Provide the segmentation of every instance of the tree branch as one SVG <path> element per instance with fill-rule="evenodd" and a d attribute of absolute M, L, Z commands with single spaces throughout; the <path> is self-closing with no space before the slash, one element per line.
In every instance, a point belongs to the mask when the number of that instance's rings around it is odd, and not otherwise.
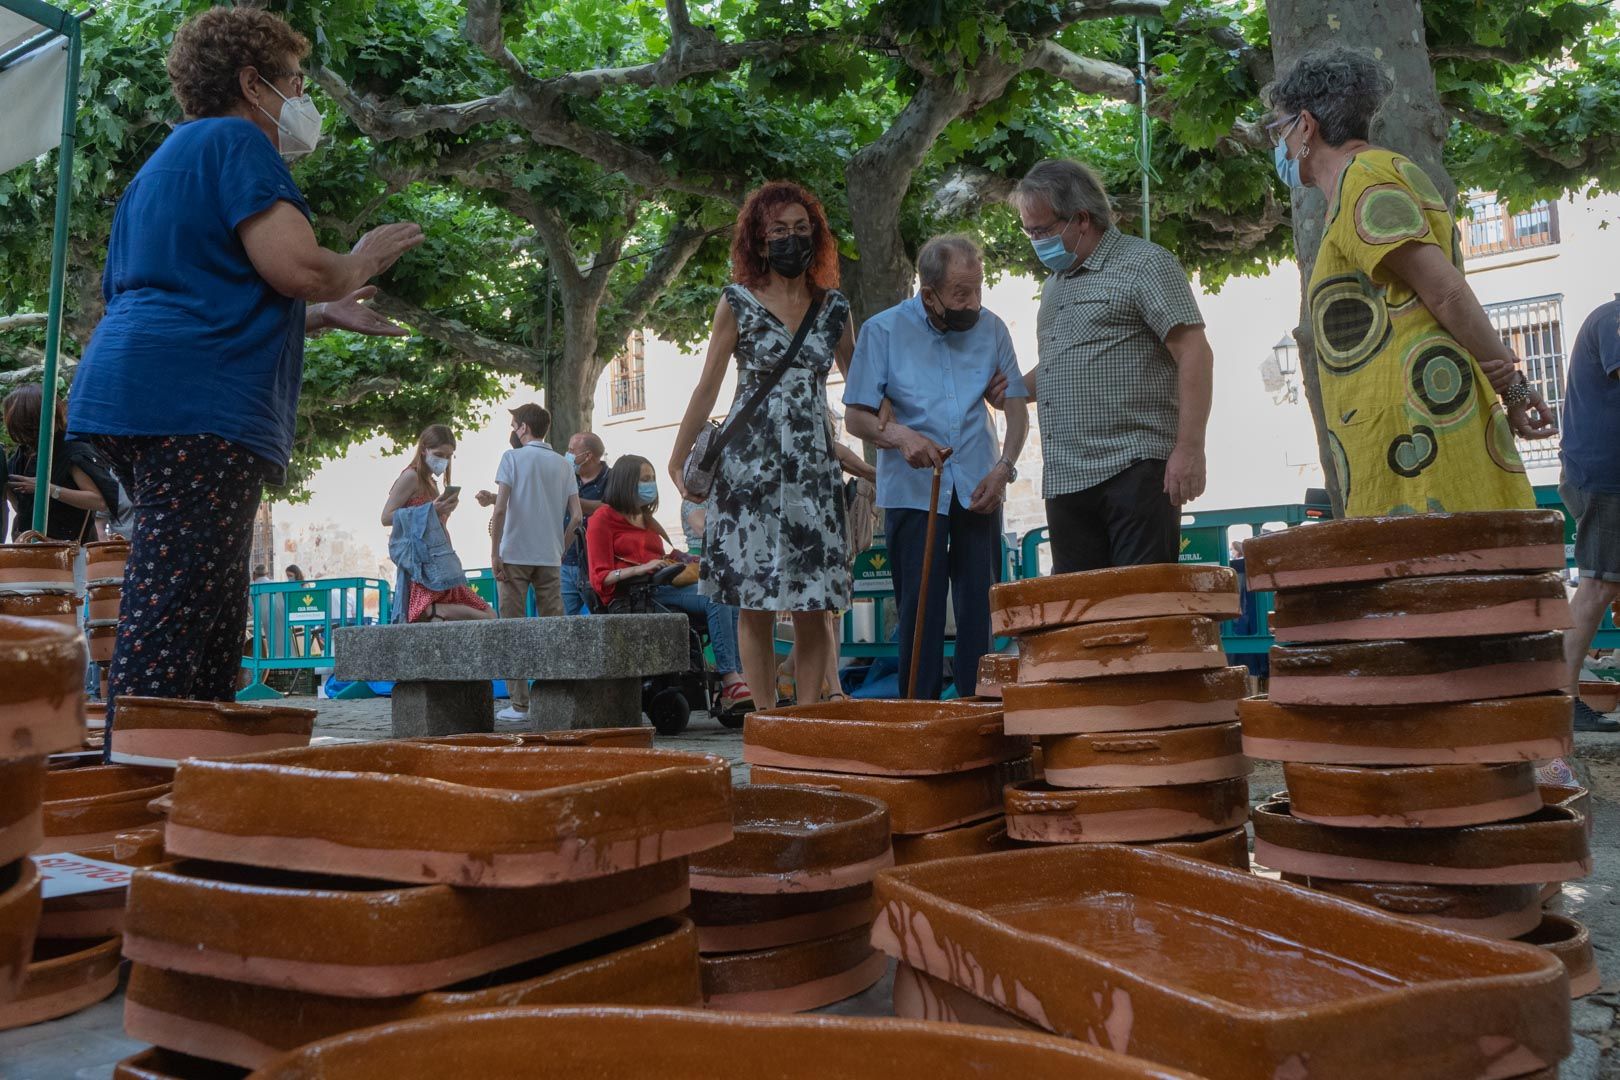
<path fill-rule="evenodd" d="M 350 383 L 340 392 L 321 396 L 319 406 L 322 410 L 348 407 L 359 403 L 372 396 L 396 393 L 405 386 L 405 380 L 390 376 L 367 376 Z"/>
<path fill-rule="evenodd" d="M 465 32 L 467 37 L 487 56 L 509 74 L 516 84 L 530 83 L 530 76 L 516 56 L 506 47 L 501 26 L 501 0 L 466 0 Z"/>
<path fill-rule="evenodd" d="M 579 262 L 567 222 L 555 208 L 530 199 L 528 206 L 536 232 L 546 250 L 548 263 L 558 281 L 559 288 L 566 302 L 585 288 L 586 278 L 579 268 Z"/>
<path fill-rule="evenodd" d="M 30 312 L 26 313 L 19 313 L 7 316 L 0 316 L 0 332 L 45 325 L 48 319 L 48 315 L 42 312 L 38 313 Z"/>
<path fill-rule="evenodd" d="M 355 93 L 343 78 L 328 68 L 317 65 L 311 69 L 311 76 L 364 133 L 376 139 L 385 140 L 411 138 L 435 131 L 448 131 L 460 134 L 481 123 L 514 118 L 514 91 L 510 90 L 466 102 L 446 104 L 405 105 Z"/>
<path fill-rule="evenodd" d="M 1507 120 L 1476 106 L 1461 95 L 1442 96 L 1441 103 L 1462 121 L 1487 133 L 1517 142 L 1538 156 L 1565 168 L 1577 168 L 1586 163 L 1591 156 L 1591 145 L 1575 150 L 1556 148 L 1514 130 Z"/>
<path fill-rule="evenodd" d="M 1025 57 L 1026 68 L 1039 69 L 1082 92 L 1127 101 L 1135 100 L 1137 96 L 1136 75 L 1134 71 L 1119 64 L 1078 55 L 1053 41 L 1045 40 L 1033 48 Z"/>
<path fill-rule="evenodd" d="M 976 166 L 964 166 L 956 169 L 945 176 L 930 194 L 924 206 L 924 213 L 930 217 L 950 219 L 973 217 L 988 204 L 1006 201 L 1016 183 L 1013 179 Z"/>
<path fill-rule="evenodd" d="M 644 325 L 651 309 L 711 234 L 688 217 L 683 217 L 666 237 L 664 245 L 649 264 L 642 278 L 625 296 L 618 311 L 603 328 L 599 340 L 599 352 L 604 348 L 610 349 L 607 359 L 620 348 L 630 333 Z"/>
<path fill-rule="evenodd" d="M 499 371 L 531 378 L 539 377 L 544 367 L 541 355 L 534 351 L 485 336 L 458 320 L 430 312 L 417 305 L 386 292 L 379 291 L 369 304 L 378 312 L 415 329 L 418 334 L 439 341 L 469 360 Z"/>

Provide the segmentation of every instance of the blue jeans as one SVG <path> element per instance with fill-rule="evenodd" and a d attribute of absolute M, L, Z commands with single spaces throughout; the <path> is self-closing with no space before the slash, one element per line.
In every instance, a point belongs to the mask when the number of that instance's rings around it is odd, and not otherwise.
<path fill-rule="evenodd" d="M 581 586 L 584 566 L 576 564 L 572 565 L 565 563 L 560 566 L 561 592 L 564 614 L 570 616 L 588 614 Z"/>
<path fill-rule="evenodd" d="M 990 649 L 989 592 L 999 573 L 1000 512 L 983 514 L 967 510 L 953 493 L 948 515 L 941 514 L 936 529 L 928 597 L 916 686 L 908 689 L 907 697 L 933 700 L 939 698 L 943 682 L 943 655 L 947 585 L 955 612 L 956 634 L 952 671 L 959 696 L 974 695 L 979 659 Z M 928 514 L 922 510 L 892 508 L 885 511 L 886 533 L 899 615 L 899 655 L 902 674 L 908 674 L 922 574 Z"/>
<path fill-rule="evenodd" d="M 698 585 L 691 584 L 681 587 L 661 586 L 654 590 L 653 600 L 671 610 L 706 617 L 710 642 L 712 646 L 718 672 L 722 675 L 740 673 L 739 653 L 737 644 L 739 608 L 718 603 L 700 593 Z"/>

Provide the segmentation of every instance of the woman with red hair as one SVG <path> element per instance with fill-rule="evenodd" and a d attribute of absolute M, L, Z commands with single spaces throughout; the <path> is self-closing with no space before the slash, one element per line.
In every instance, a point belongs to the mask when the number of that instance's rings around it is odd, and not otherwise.
<path fill-rule="evenodd" d="M 755 690 L 757 707 L 771 707 L 767 689 L 775 685 L 774 623 L 777 612 L 792 612 L 800 670 L 819 672 L 826 668 L 825 612 L 848 608 L 851 592 L 840 469 L 829 423 L 824 379 L 835 362 L 844 373 L 855 346 L 848 302 L 838 290 L 838 246 L 818 199 L 798 184 L 778 180 L 753 191 L 740 211 L 732 241 L 733 283 L 725 288 L 715 314 L 704 369 L 675 440 L 669 470 L 683 496 L 688 496 L 681 469 L 714 407 L 731 358 L 737 361 L 737 391 L 726 421 L 729 438 L 718 461 L 707 503 L 702 589 L 720 603 L 740 607 L 739 650 L 746 683 Z M 780 370 L 780 376 L 751 416 L 732 431 L 732 418 Z M 796 685 L 800 703 L 819 700 L 819 679 L 804 679 Z M 801 344 L 784 369 L 781 365 L 802 325 L 807 323 Z"/>

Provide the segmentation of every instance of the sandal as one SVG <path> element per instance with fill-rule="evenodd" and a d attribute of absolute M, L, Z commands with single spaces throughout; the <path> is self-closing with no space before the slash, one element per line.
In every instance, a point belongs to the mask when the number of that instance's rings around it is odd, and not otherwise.
<path fill-rule="evenodd" d="M 739 681 L 723 687 L 720 693 L 720 701 L 723 711 L 728 712 L 751 710 L 755 707 L 752 694 L 746 682 Z"/>

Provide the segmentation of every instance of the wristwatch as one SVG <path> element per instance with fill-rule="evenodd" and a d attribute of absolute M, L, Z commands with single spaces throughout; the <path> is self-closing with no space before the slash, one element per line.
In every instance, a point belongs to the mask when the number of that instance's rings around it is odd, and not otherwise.
<path fill-rule="evenodd" d="M 1003 455 L 998 461 L 996 465 L 1005 465 L 1008 472 L 1008 483 L 1015 482 L 1018 477 L 1018 473 L 1016 465 L 1013 460 Z"/>

